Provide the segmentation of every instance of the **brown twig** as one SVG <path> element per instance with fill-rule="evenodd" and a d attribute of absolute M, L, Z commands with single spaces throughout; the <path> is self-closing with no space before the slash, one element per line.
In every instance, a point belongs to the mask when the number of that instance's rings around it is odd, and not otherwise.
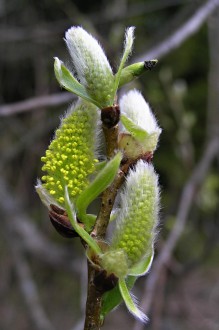
<path fill-rule="evenodd" d="M 119 188 L 123 182 L 124 178 L 124 172 L 120 169 L 114 181 L 103 193 L 101 199 L 101 205 L 100 209 L 94 228 L 92 232 L 92 236 L 96 237 L 97 239 L 102 240 L 105 238 L 106 232 L 114 202 Z M 88 293 L 86 307 L 86 316 L 84 330 L 99 330 L 101 326 L 100 314 L 101 310 L 102 296 L 104 291 L 98 289 L 94 283 L 97 272 L 93 266 L 88 260 Z M 103 110 L 106 110 L 106 116 L 102 114 L 101 118 L 103 122 L 107 123 L 107 126 L 103 124 L 103 132 L 105 137 L 106 147 L 106 155 L 108 159 L 114 156 L 115 152 L 118 147 L 118 125 L 110 125 L 110 121 L 113 123 L 117 123 L 119 119 L 119 109 L 116 105 L 115 117 L 116 118 L 111 118 L 112 113 L 108 108 Z M 111 110 L 115 109 L 113 106 Z"/>
<path fill-rule="evenodd" d="M 120 169 L 113 183 L 104 191 L 102 195 L 100 212 L 99 212 L 95 226 L 93 231 L 94 235 L 100 239 L 104 239 L 110 216 L 114 203 L 118 190 L 121 186 L 124 180 L 124 177 L 125 173 L 121 170 Z"/>
<path fill-rule="evenodd" d="M 119 188 L 123 182 L 124 178 L 124 172 L 119 171 L 112 185 L 105 190 L 102 195 L 101 208 L 99 213 L 97 219 L 93 232 L 93 236 L 99 239 L 104 239 L 109 221 L 114 202 Z M 88 261 L 88 293 L 86 307 L 86 317 L 84 330 L 93 330 L 100 329 L 101 325 L 100 316 L 102 297 L 103 293 L 98 290 L 94 284 L 94 280 L 96 276 L 96 271 Z"/>
<path fill-rule="evenodd" d="M 97 289 L 94 283 L 95 278 L 96 274 L 96 270 L 93 267 L 89 261 L 88 262 L 88 287 L 87 294 L 86 311 L 86 315 L 84 327 L 84 330 L 99 330 L 101 326 L 101 322 L 100 317 L 101 307 L 102 297 L 103 293 Z"/>

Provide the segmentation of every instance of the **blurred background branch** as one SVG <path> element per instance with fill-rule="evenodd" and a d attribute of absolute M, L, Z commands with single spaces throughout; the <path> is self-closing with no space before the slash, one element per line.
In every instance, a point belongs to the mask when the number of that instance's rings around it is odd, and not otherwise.
<path fill-rule="evenodd" d="M 0 106 L 0 116 L 5 116 L 14 115 L 18 113 L 23 112 L 29 111 L 37 109 L 41 107 L 56 107 L 67 103 L 72 101 L 77 98 L 72 94 L 67 92 L 62 92 L 64 93 L 59 93 L 51 95 L 35 97 L 24 101 L 15 103 L 10 105 L 10 104 Z"/>
<path fill-rule="evenodd" d="M 209 0 L 204 3 L 200 8 L 196 9 L 195 13 L 193 13 L 192 17 L 188 18 L 181 27 L 176 27 L 173 33 L 169 37 L 169 35 L 161 42 L 155 47 L 137 58 L 136 61 L 141 61 L 150 59 L 155 58 L 159 59 L 181 45 L 184 41 L 195 33 L 202 25 L 208 17 L 215 9 L 219 4 L 219 0 Z"/>

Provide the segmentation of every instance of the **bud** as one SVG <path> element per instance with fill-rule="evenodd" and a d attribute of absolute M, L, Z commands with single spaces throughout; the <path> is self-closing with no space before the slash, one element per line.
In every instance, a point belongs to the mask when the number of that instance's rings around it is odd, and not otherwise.
<path fill-rule="evenodd" d="M 100 104 L 102 108 L 113 105 L 114 99 L 114 77 L 109 63 L 105 55 L 103 50 L 95 38 L 88 33 L 81 27 L 72 27 L 66 32 L 65 37 L 65 41 L 73 61 L 74 67 L 76 71 L 80 83 L 86 87 L 88 94 Z"/>
<path fill-rule="evenodd" d="M 122 69 L 119 85 L 119 87 L 121 87 L 126 84 L 134 80 L 139 77 L 147 71 L 152 69 L 157 63 L 159 61 L 155 60 L 149 60 L 151 61 L 138 62 L 130 65 Z"/>
<path fill-rule="evenodd" d="M 120 102 L 121 120 L 123 125 L 121 125 L 121 132 L 119 136 L 119 145 L 120 149 L 123 149 L 126 155 L 131 158 L 136 158 L 149 152 L 153 153 L 156 148 L 161 130 L 157 124 L 156 120 L 153 114 L 150 109 L 149 104 L 145 101 L 140 92 L 134 90 L 129 92 L 123 96 Z"/>
<path fill-rule="evenodd" d="M 45 203 L 45 190 L 61 206 L 65 206 L 64 195 L 64 187 L 67 186 L 69 191 L 70 199 L 71 197 L 74 201 L 82 191 L 88 186 L 89 182 L 88 178 L 90 174 L 94 172 L 97 159 L 95 159 L 96 139 L 97 126 L 98 118 L 97 109 L 94 105 L 83 102 L 79 102 L 74 106 L 72 106 L 64 118 L 63 118 L 60 126 L 55 133 L 55 137 L 49 146 L 45 156 L 40 159 L 45 163 L 42 168 L 47 174 L 42 177 L 43 185 L 42 183 L 43 191 L 40 187 L 38 183 L 38 193 L 42 198 L 42 191 Z"/>
<path fill-rule="evenodd" d="M 134 170 L 131 170 L 127 178 L 127 181 L 121 197 L 121 210 L 117 220 L 117 226 L 113 236 L 110 248 L 110 252 L 106 253 L 102 256 L 103 264 L 108 269 L 114 269 L 116 275 L 119 277 L 122 272 L 124 277 L 125 263 L 118 262 L 116 267 L 114 263 L 119 260 L 126 260 L 120 256 L 124 255 L 127 257 L 127 267 L 130 269 L 141 261 L 143 258 L 151 253 L 151 247 L 154 241 L 156 233 L 156 229 L 158 221 L 158 203 L 159 199 L 158 178 L 152 165 L 140 160 L 137 164 Z M 116 259 L 112 262 L 112 253 L 121 257 Z"/>

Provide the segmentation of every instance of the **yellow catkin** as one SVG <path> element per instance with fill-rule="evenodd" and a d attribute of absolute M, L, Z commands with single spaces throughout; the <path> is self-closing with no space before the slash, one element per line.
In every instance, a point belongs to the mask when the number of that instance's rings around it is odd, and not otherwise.
<path fill-rule="evenodd" d="M 50 144 L 46 153 L 41 159 L 44 164 L 42 169 L 47 174 L 42 176 L 43 185 L 59 204 L 64 204 L 64 188 L 67 184 L 69 191 L 69 195 L 75 199 L 89 183 L 89 175 L 94 172 L 97 159 L 95 158 L 96 138 L 97 123 L 98 119 L 97 110 L 95 106 L 85 102 L 81 102 L 76 104 L 75 108 L 71 108 L 67 115 L 62 121 L 60 127 L 57 129 L 54 140 Z"/>

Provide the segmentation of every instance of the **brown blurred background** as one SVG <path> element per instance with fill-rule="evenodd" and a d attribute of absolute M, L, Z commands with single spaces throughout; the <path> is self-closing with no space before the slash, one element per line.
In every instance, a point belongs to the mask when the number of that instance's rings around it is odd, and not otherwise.
<path fill-rule="evenodd" d="M 60 89 L 53 73 L 53 57 L 57 56 L 68 63 L 69 59 L 63 39 L 65 30 L 74 25 L 82 26 L 98 38 L 105 50 L 113 68 L 117 68 L 122 50 L 124 31 L 127 26 L 136 26 L 135 46 L 130 62 L 158 58 L 159 62 L 155 69 L 126 87 L 140 89 L 151 105 L 163 130 L 159 146 L 154 158 L 155 167 L 160 176 L 161 192 L 160 232 L 156 247 L 156 257 L 150 274 L 138 280 L 134 292 L 139 297 L 142 308 L 150 317 L 150 323 L 144 326 L 135 321 L 122 306 L 107 317 L 103 329 L 204 330 L 219 330 L 219 180 L 218 169 L 219 157 L 218 140 L 219 118 L 219 1 L 159 0 L 104 0 L 100 1 L 68 0 L 0 0 L 0 205 L 1 215 L 0 246 L 0 330 L 57 330 L 61 329 L 82 330 L 86 292 L 86 263 L 81 246 L 77 240 L 70 240 L 59 237 L 50 224 L 46 210 L 40 201 L 34 189 L 36 178 L 42 175 L 40 158 L 44 153 L 62 114 L 75 97 Z"/>

